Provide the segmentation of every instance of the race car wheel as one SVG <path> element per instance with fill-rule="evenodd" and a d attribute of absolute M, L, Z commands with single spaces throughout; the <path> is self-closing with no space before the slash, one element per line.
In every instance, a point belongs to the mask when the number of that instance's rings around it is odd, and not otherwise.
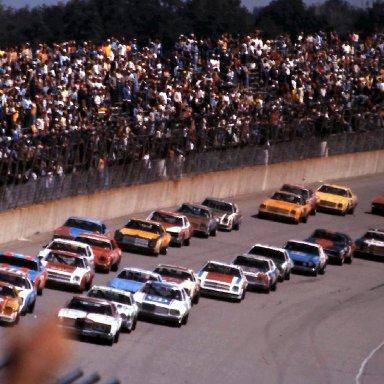
<path fill-rule="evenodd" d="M 35 308 L 35 305 L 36 301 L 32 301 L 34 302 L 32 303 L 28 306 L 28 313 L 33 313 Z"/>

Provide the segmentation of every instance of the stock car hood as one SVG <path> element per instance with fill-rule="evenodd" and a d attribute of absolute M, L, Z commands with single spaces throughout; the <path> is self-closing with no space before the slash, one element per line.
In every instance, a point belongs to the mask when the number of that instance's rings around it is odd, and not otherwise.
<path fill-rule="evenodd" d="M 205 274 L 205 280 L 219 281 L 224 283 L 231 284 L 236 280 L 240 279 L 238 278 L 230 275 L 214 272 L 207 272 L 209 273 L 203 273 L 202 277 L 204 277 L 204 274 Z"/>
<path fill-rule="evenodd" d="M 266 205 L 268 207 L 273 207 L 280 208 L 288 210 L 297 209 L 301 209 L 301 206 L 297 204 L 284 201 L 271 199 L 266 199 L 262 204 Z"/>
<path fill-rule="evenodd" d="M 384 194 L 383 196 L 379 196 L 374 199 L 373 199 L 372 203 L 384 205 Z"/>
<path fill-rule="evenodd" d="M 345 246 L 344 244 L 337 242 L 332 241 L 327 239 L 322 239 L 316 238 L 310 237 L 312 238 L 308 238 L 306 241 L 314 243 L 322 246 L 324 248 L 322 249 L 333 250 L 338 251 L 343 249 Z"/>
<path fill-rule="evenodd" d="M 135 229 L 125 228 L 123 228 L 119 230 L 120 233 L 124 235 L 135 236 L 147 239 L 155 239 L 159 238 L 159 234 L 151 232 L 144 231 Z"/>
<path fill-rule="evenodd" d="M 150 302 L 167 306 L 171 306 L 174 300 L 172 299 L 166 298 L 159 296 L 147 294 L 143 296 L 143 302 Z"/>
<path fill-rule="evenodd" d="M 144 284 L 144 283 L 132 280 L 129 280 L 117 278 L 113 278 L 108 284 L 108 286 L 126 291 L 128 291 L 134 293 L 138 291 Z"/>
<path fill-rule="evenodd" d="M 348 203 L 349 199 L 348 197 L 341 196 L 328 193 L 318 192 L 316 192 L 316 194 L 320 200 L 323 200 L 335 203 L 344 203 L 344 204 Z"/>
<path fill-rule="evenodd" d="M 47 269 L 56 271 L 60 272 L 64 272 L 72 274 L 73 273 L 78 269 L 77 267 L 64 264 L 55 262 L 48 262 L 46 266 Z"/>
<path fill-rule="evenodd" d="M 115 318 L 111 316 L 93 313 L 74 309 L 64 308 L 60 310 L 58 316 L 67 318 L 72 319 L 84 319 L 90 320 L 96 323 L 108 324 L 110 325 L 114 323 L 115 323 L 116 319 Z"/>
<path fill-rule="evenodd" d="M 288 251 L 289 255 L 293 260 L 306 262 L 311 261 L 317 261 L 319 258 L 319 256 L 314 255 L 301 252 L 297 251 Z"/>

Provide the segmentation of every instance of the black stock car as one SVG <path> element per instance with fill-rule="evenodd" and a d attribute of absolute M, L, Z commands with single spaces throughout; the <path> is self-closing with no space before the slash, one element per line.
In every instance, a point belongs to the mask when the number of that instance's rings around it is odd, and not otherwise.
<path fill-rule="evenodd" d="M 350 263 L 352 262 L 353 250 L 354 247 L 353 242 L 349 235 L 344 233 L 325 229 L 316 229 L 305 241 L 317 244 L 322 246 L 325 252 L 328 256 L 329 262 L 341 265 L 345 262 Z"/>

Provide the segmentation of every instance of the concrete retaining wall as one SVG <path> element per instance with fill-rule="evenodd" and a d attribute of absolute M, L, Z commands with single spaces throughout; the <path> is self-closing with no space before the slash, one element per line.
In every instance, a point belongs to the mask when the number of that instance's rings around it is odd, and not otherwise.
<path fill-rule="evenodd" d="M 353 177 L 384 172 L 384 150 L 349 154 L 261 166 L 234 169 L 234 170 L 187 177 L 177 180 L 168 180 L 147 184 L 115 189 L 101 193 L 70 198 L 3 212 L 0 213 L 0 244 L 22 238 L 26 238 L 38 232 L 48 232 L 61 225 L 69 215 L 76 215 L 106 220 L 158 208 L 178 205 L 184 201 L 199 202 L 206 196 L 227 197 L 276 189 L 284 182 L 307 184 L 319 181 Z"/>

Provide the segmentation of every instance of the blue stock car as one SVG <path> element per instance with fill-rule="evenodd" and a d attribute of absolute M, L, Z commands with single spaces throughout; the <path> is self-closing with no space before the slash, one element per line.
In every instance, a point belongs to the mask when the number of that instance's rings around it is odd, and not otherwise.
<path fill-rule="evenodd" d="M 99 220 L 88 218 L 73 216 L 69 216 L 63 225 L 55 229 L 53 234 L 53 238 L 57 238 L 74 239 L 80 234 L 87 233 L 95 233 L 110 236 L 111 234 L 108 228 L 105 223 Z"/>
<path fill-rule="evenodd" d="M 292 271 L 295 272 L 302 272 L 311 274 L 317 276 L 318 273 L 323 274 L 325 273 L 325 269 L 328 262 L 328 257 L 320 245 L 304 241 L 293 240 L 289 240 L 284 247 L 287 251 L 294 264 Z"/>
<path fill-rule="evenodd" d="M 12 252 L 0 252 L 0 267 L 11 267 L 15 270 L 19 270 L 25 272 L 35 287 L 38 295 L 42 295 L 47 279 L 47 273 L 45 267 L 41 263 L 40 258 L 26 255 L 20 253 Z"/>
<path fill-rule="evenodd" d="M 134 293 L 141 289 L 147 281 L 162 281 L 161 276 L 157 273 L 143 269 L 137 268 L 126 267 L 114 278 L 108 282 L 108 286 L 111 287 Z"/>

